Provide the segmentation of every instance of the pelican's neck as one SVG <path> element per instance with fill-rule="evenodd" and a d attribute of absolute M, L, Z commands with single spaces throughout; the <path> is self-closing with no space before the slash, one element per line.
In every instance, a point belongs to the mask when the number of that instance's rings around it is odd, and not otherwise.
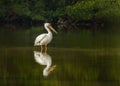
<path fill-rule="evenodd" d="M 52 32 L 50 30 L 46 25 L 45 28 L 47 30 L 48 34 L 52 34 Z"/>
<path fill-rule="evenodd" d="M 52 64 L 49 64 L 44 68 L 43 73 L 44 76 L 48 76 L 48 71 L 51 65 Z"/>

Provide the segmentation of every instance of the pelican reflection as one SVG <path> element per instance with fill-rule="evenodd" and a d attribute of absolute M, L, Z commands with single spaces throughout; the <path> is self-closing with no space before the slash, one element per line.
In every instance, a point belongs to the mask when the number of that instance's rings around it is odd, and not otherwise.
<path fill-rule="evenodd" d="M 53 65 L 52 67 L 52 60 L 50 55 L 46 53 L 43 53 L 38 51 L 34 51 L 34 55 L 35 61 L 41 65 L 46 65 L 46 66 L 43 70 L 43 76 L 47 76 L 55 69 L 56 65 Z"/>

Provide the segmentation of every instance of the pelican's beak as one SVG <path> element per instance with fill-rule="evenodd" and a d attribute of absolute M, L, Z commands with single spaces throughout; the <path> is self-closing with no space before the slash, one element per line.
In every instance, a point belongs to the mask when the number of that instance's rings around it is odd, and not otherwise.
<path fill-rule="evenodd" d="M 57 34 L 57 31 L 50 25 L 47 27 Z"/>
<path fill-rule="evenodd" d="M 56 65 L 53 65 L 53 66 L 49 68 L 48 73 L 49 75 L 56 67 Z"/>

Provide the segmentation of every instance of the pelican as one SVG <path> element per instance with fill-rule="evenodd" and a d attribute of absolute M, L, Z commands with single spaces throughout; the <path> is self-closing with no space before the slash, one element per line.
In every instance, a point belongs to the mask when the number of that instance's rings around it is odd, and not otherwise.
<path fill-rule="evenodd" d="M 40 45 L 41 47 L 41 52 L 43 52 L 43 44 L 45 47 L 45 52 L 47 52 L 47 46 L 51 41 L 53 37 L 52 34 L 51 30 L 57 34 L 57 31 L 52 27 L 50 23 L 44 23 L 44 26 L 48 33 L 44 33 L 37 36 L 34 43 L 34 46 L 36 46 Z"/>
<path fill-rule="evenodd" d="M 39 51 L 34 51 L 34 55 L 35 61 L 41 65 L 46 65 L 46 66 L 43 71 L 43 76 L 47 76 L 55 69 L 56 65 L 50 66 L 52 65 L 52 61 L 51 56 L 46 53 L 38 52 Z"/>

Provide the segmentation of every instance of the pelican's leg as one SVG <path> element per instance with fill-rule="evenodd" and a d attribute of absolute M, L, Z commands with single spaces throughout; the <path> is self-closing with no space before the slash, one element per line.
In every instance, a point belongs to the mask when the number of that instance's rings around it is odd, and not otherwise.
<path fill-rule="evenodd" d="M 47 45 L 45 45 L 45 53 L 47 53 Z"/>
<path fill-rule="evenodd" d="M 41 45 L 41 51 L 43 54 L 43 45 Z"/>

